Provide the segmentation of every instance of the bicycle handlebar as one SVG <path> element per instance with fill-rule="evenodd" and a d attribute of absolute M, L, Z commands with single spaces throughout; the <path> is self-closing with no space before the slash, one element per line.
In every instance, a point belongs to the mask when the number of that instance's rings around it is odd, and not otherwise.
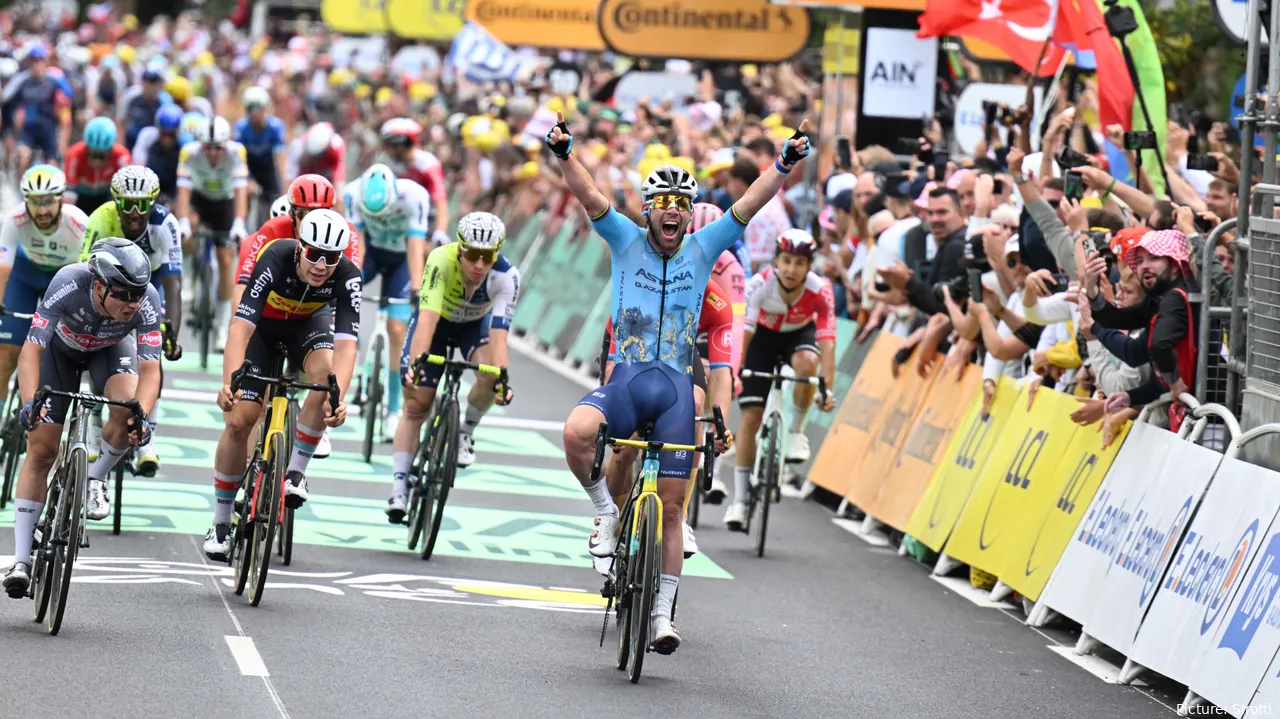
<path fill-rule="evenodd" d="M 140 403 L 135 399 L 131 399 L 122 401 L 114 400 L 101 396 L 78 392 L 66 392 L 52 389 L 50 385 L 44 385 L 37 390 L 33 396 L 32 405 L 38 411 L 45 403 L 48 397 L 55 396 L 67 398 L 79 402 L 88 402 L 93 404 L 118 406 L 130 409 L 135 417 L 135 428 L 140 429 L 146 420 L 146 416 Z"/>
<path fill-rule="evenodd" d="M 243 380 L 252 379 L 280 387 L 286 391 L 293 389 L 300 389 L 327 392 L 330 406 L 334 411 L 338 408 L 340 401 L 340 393 L 335 373 L 328 373 L 327 384 L 318 384 L 299 381 L 296 376 L 287 375 L 275 378 L 259 375 L 251 372 L 252 365 L 247 359 L 241 367 L 233 372 L 230 387 L 233 395 L 240 390 Z"/>
<path fill-rule="evenodd" d="M 33 313 L 23 313 L 7 311 L 1 303 L 0 305 L 0 315 L 9 316 L 26 320 L 35 318 Z"/>
<path fill-rule="evenodd" d="M 727 441 L 728 434 L 721 408 L 717 405 L 712 405 L 712 417 L 697 417 L 694 419 L 698 422 L 710 423 L 714 425 L 716 439 L 722 442 Z"/>
<path fill-rule="evenodd" d="M 744 368 L 739 371 L 740 378 L 757 378 L 772 381 L 786 381 L 803 384 L 816 385 L 822 394 L 826 394 L 826 387 L 825 378 L 820 375 L 812 377 L 790 377 L 780 373 L 770 373 L 758 372 Z"/>
<path fill-rule="evenodd" d="M 422 370 L 428 364 L 438 365 L 446 367 L 456 367 L 465 370 L 471 370 L 486 374 L 497 376 L 501 385 L 509 385 L 508 379 L 507 368 L 492 365 L 475 363 L 459 360 L 453 360 L 441 355 L 424 353 L 417 358 L 414 363 L 415 372 Z"/>

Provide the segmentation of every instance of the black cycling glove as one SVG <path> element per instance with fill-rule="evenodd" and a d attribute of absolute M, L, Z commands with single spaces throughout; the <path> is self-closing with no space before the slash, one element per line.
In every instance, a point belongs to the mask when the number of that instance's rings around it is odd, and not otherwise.
<path fill-rule="evenodd" d="M 781 164 L 790 167 L 809 155 L 811 151 L 811 145 L 807 134 L 798 129 L 789 140 L 796 140 L 803 139 L 806 141 L 799 146 L 804 149 L 801 151 L 792 146 L 789 141 L 785 146 L 782 155 Z"/>
<path fill-rule="evenodd" d="M 566 139 L 556 142 L 551 141 L 551 131 L 546 135 L 545 142 L 555 156 L 561 159 L 567 159 L 571 151 L 573 142 L 573 138 L 564 122 L 560 122 L 553 129 L 558 129 L 568 137 Z"/>

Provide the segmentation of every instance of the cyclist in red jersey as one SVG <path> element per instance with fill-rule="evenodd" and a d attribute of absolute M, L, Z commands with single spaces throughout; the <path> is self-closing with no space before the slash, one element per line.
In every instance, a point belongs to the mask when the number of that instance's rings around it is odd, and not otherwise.
<path fill-rule="evenodd" d="M 695 407 L 730 406 L 733 381 L 733 311 L 726 292 L 712 280 L 708 282 L 704 294 L 699 317 L 697 346 L 701 359 L 693 365 Z M 606 470 L 606 476 L 610 491 L 619 507 L 623 505 L 626 493 L 630 491 L 631 470 L 638 452 L 632 448 L 616 448 Z M 684 528 L 684 554 L 687 559 L 697 552 L 695 537 L 687 519 L 688 503 L 700 482 L 690 481 L 686 490 Z M 606 336 L 610 339 L 608 360 L 604 369 L 604 380 L 606 384 L 613 367 L 613 358 L 617 350 L 611 318 L 606 323 Z M 694 466 L 699 466 L 699 459 L 695 455 Z"/>
<path fill-rule="evenodd" d="M 286 177 L 297 178 L 307 174 L 319 175 L 329 181 L 336 190 L 336 198 L 334 203 L 341 211 L 341 200 L 345 177 L 345 161 L 347 150 L 344 141 L 334 130 L 331 124 L 322 122 L 312 126 L 301 136 L 293 140 L 289 145 L 285 171 Z"/>
<path fill-rule="evenodd" d="M 107 118 L 95 118 L 86 125 L 83 139 L 70 147 L 67 151 L 65 165 L 66 185 L 65 200 L 77 206 L 87 214 L 91 214 L 103 204 L 112 200 L 110 192 L 111 180 L 117 171 L 130 164 L 131 154 L 125 147 L 115 141 L 117 137 L 115 124 Z"/>
<path fill-rule="evenodd" d="M 433 211 L 430 218 L 430 226 L 434 228 L 432 235 L 433 246 L 445 245 L 452 240 L 444 229 L 449 225 L 449 211 L 442 164 L 434 154 L 417 146 L 423 130 L 418 123 L 408 118 L 395 118 L 384 123 L 380 130 L 382 149 L 387 158 L 387 163 L 399 178 L 411 179 L 427 190 L 432 200 Z"/>

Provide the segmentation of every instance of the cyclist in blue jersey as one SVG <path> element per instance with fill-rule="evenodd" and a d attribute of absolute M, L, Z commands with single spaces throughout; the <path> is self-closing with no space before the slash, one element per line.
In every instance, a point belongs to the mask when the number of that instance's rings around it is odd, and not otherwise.
<path fill-rule="evenodd" d="M 181 129 L 184 116 L 182 109 L 175 104 L 169 104 L 161 107 L 156 113 L 154 125 L 143 129 L 139 134 L 136 142 L 132 149 L 132 163 L 153 170 L 160 183 L 159 202 L 164 204 L 176 198 L 177 174 L 181 149 L 184 144 L 193 140 L 190 134 Z"/>
<path fill-rule="evenodd" d="M 590 483 L 595 441 L 600 422 L 608 422 L 611 436 L 630 437 L 641 425 L 651 425 L 650 440 L 689 445 L 695 442 L 692 363 L 698 360 L 694 343 L 705 289 L 718 257 L 742 237 L 747 223 L 782 188 L 786 176 L 811 151 L 804 120 L 772 167 L 765 170 L 722 218 L 688 234 L 698 185 L 690 173 L 672 164 L 656 168 L 642 183 L 645 227 L 638 226 L 616 211 L 571 151 L 573 139 L 560 113 L 557 125 L 546 135 L 546 143 L 558 160 L 567 185 L 592 219 L 594 230 L 608 243 L 612 258 L 613 323 L 617 347 L 615 368 L 607 384 L 584 397 L 566 420 L 563 437 L 567 463 L 593 502 L 597 514 L 588 549 L 596 557 L 610 557 L 617 542 L 618 512 L 604 477 Z M 673 531 L 664 536 L 660 590 L 652 615 L 653 650 L 668 655 L 680 645 L 680 637 L 670 618 L 684 558 L 681 532 Z M 691 453 L 664 453 L 659 470 L 658 490 L 666 527 L 680 527 L 683 503 L 693 459 Z"/>
<path fill-rule="evenodd" d="M 163 91 L 164 77 L 157 69 L 146 69 L 142 76 L 142 82 L 126 91 L 117 108 L 117 121 L 119 134 L 125 138 L 125 146 L 131 148 L 135 146 L 140 132 L 151 124 L 161 106 L 173 103 L 171 97 Z"/>
<path fill-rule="evenodd" d="M 260 202 L 270 202 L 281 194 L 280 181 L 280 171 L 283 166 L 287 144 L 285 139 L 286 131 L 283 121 L 278 117 L 269 114 L 270 96 L 265 88 L 256 85 L 248 88 L 243 92 L 242 103 L 246 115 L 234 124 L 233 139 L 245 146 L 247 163 L 251 178 L 260 187 Z"/>
<path fill-rule="evenodd" d="M 3 102 L 7 113 L 22 109 L 21 124 L 17 134 L 18 146 L 18 175 L 24 173 L 31 165 L 36 152 L 40 154 L 44 162 L 57 165 L 65 153 L 70 138 L 71 120 L 70 110 L 72 91 L 64 76 L 50 68 L 48 50 L 42 45 L 35 45 L 26 56 L 27 68 L 13 77 L 4 89 Z"/>

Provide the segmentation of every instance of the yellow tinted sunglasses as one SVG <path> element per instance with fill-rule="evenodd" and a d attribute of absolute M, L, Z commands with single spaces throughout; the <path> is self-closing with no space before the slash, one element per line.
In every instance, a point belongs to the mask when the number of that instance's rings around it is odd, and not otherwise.
<path fill-rule="evenodd" d="M 663 210 L 674 208 L 683 211 L 691 211 L 692 206 L 692 202 L 689 198 L 679 195 L 659 195 L 651 198 L 650 203 L 654 209 Z"/>

